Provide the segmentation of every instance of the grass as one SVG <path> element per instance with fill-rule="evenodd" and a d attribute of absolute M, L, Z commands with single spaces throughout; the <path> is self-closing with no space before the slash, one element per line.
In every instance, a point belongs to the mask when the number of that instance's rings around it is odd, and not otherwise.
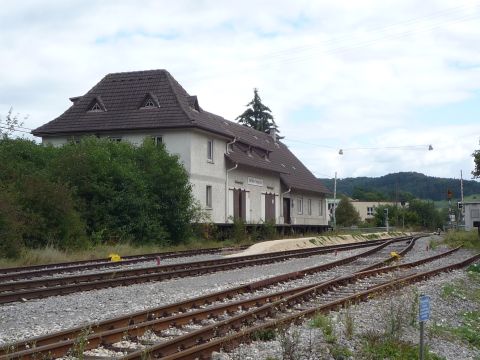
<path fill-rule="evenodd" d="M 336 342 L 336 337 L 334 333 L 334 330 L 333 325 L 331 319 L 327 316 L 322 314 L 318 314 L 314 316 L 310 322 L 310 326 L 312 327 L 321 329 L 323 333 L 326 342 L 332 344 Z"/>
<path fill-rule="evenodd" d="M 0 268 L 16 267 L 21 266 L 26 266 L 40 264 L 46 264 L 84 260 L 89 260 L 101 258 L 107 258 L 112 252 L 121 256 L 145 254 L 151 253 L 173 251 L 177 251 L 202 248 L 213 248 L 218 247 L 239 245 L 229 241 L 224 241 L 220 242 L 211 240 L 205 241 L 194 241 L 176 246 L 163 247 L 155 245 L 151 245 L 135 246 L 127 243 L 123 244 L 109 245 L 98 245 L 86 250 L 79 250 L 74 252 L 64 251 L 52 247 L 48 247 L 40 249 L 29 249 L 24 251 L 19 259 L 10 259 L 0 258 Z"/>
<path fill-rule="evenodd" d="M 452 247 L 462 246 L 469 249 L 473 249 L 480 250 L 480 240 L 476 229 L 471 231 L 459 231 L 461 230 L 447 232 L 444 242 L 448 245 Z"/>
<path fill-rule="evenodd" d="M 459 324 L 455 326 L 447 324 L 441 324 L 435 323 L 428 328 L 431 334 L 451 340 L 459 340 L 467 343 L 471 346 L 480 349 L 480 310 L 472 310 L 461 314 L 461 320 Z M 441 290 L 441 295 L 443 299 L 447 301 L 452 300 L 458 301 L 458 299 L 474 303 L 473 309 L 480 309 L 480 265 L 479 263 L 468 266 L 467 271 L 468 275 L 467 279 L 463 279 L 448 283 L 443 286 Z"/>
<path fill-rule="evenodd" d="M 458 280 L 454 282 L 448 283 L 443 286 L 442 289 L 441 295 L 443 299 L 447 300 L 455 298 L 472 301 L 476 302 L 480 307 L 480 288 L 477 286 L 473 286 L 475 283 L 480 284 L 480 273 L 475 271 L 471 271 L 468 269 L 475 269 L 475 270 L 479 267 L 477 263 L 467 268 L 468 274 L 468 279 L 464 280 Z"/>
<path fill-rule="evenodd" d="M 429 332 L 437 336 L 452 340 L 461 340 L 478 349 L 480 349 L 480 311 L 470 311 L 463 314 L 461 324 L 458 326 L 453 326 L 438 324 L 434 324 L 429 327 Z"/>
<path fill-rule="evenodd" d="M 260 330 L 256 331 L 252 334 L 251 335 L 251 339 L 255 341 L 270 341 L 274 340 L 277 336 L 277 332 L 273 329 L 263 329 L 265 330 Z"/>
<path fill-rule="evenodd" d="M 359 355 L 359 359 L 378 360 L 386 359 L 395 360 L 407 360 L 418 359 L 419 349 L 417 345 L 414 345 L 394 338 L 371 332 L 364 335 L 362 341 L 362 346 Z M 425 360 L 442 360 L 444 358 L 429 352 L 428 347 L 425 351 Z"/>

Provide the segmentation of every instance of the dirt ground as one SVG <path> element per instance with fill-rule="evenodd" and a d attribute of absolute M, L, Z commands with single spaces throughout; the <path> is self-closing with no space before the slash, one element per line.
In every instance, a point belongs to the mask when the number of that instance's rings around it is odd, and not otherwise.
<path fill-rule="evenodd" d="M 272 252 L 292 250 L 305 248 L 320 247 L 322 246 L 346 243 L 351 243 L 370 240 L 374 240 L 382 238 L 388 238 L 400 235 L 397 234 L 393 235 L 386 233 L 374 233 L 375 237 L 371 234 L 342 235 L 334 236 L 327 235 L 310 237 L 275 240 L 257 243 L 253 245 L 241 252 L 229 255 L 226 257 L 233 257 L 259 254 Z"/>

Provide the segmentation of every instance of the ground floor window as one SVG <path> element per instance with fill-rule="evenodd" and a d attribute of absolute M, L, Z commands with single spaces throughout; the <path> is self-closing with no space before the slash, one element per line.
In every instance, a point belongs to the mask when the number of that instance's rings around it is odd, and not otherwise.
<path fill-rule="evenodd" d="M 298 214 L 303 214 L 303 199 L 299 198 L 298 200 L 297 198 L 297 210 Z"/>
<path fill-rule="evenodd" d="M 206 187 L 206 207 L 208 208 L 212 208 L 212 186 L 208 185 Z"/>
<path fill-rule="evenodd" d="M 318 204 L 319 208 L 318 214 L 319 216 L 323 216 L 323 200 L 319 200 Z"/>

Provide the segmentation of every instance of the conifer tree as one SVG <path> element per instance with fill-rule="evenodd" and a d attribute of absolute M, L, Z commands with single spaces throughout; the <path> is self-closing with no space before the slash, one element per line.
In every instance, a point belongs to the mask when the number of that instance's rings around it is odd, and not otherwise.
<path fill-rule="evenodd" d="M 249 107 L 240 115 L 236 119 L 239 123 L 263 132 L 268 133 L 270 129 L 274 129 L 278 131 L 278 128 L 271 113 L 271 110 L 261 102 L 261 99 L 258 93 L 258 89 L 254 87 L 254 98 L 245 106 Z"/>
<path fill-rule="evenodd" d="M 472 155 L 474 158 L 475 168 L 472 172 L 473 177 L 475 178 L 479 178 L 480 176 L 480 150 L 476 150 Z"/>

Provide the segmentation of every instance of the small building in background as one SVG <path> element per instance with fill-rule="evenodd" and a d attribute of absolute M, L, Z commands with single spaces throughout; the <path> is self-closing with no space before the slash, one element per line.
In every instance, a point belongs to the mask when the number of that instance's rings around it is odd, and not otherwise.
<path fill-rule="evenodd" d="M 394 202 L 382 201 L 361 201 L 357 200 L 349 199 L 351 203 L 357 211 L 359 213 L 360 219 L 363 222 L 372 220 L 374 218 L 376 209 L 379 206 L 391 206 L 396 204 Z M 330 215 L 330 220 L 333 220 L 333 209 L 335 202 L 337 207 L 340 201 L 338 197 L 334 202 L 334 199 L 330 198 L 326 200 L 327 202 L 328 211 Z"/>
<path fill-rule="evenodd" d="M 475 222 L 479 223 L 480 221 L 480 201 L 469 201 L 463 203 L 465 214 L 465 230 L 469 231 L 475 228 Z"/>
<path fill-rule="evenodd" d="M 394 202 L 382 201 L 361 201 L 353 200 L 351 203 L 360 215 L 360 221 L 368 221 L 374 218 L 376 212 L 376 208 L 380 206 L 392 206 L 396 204 Z"/>

